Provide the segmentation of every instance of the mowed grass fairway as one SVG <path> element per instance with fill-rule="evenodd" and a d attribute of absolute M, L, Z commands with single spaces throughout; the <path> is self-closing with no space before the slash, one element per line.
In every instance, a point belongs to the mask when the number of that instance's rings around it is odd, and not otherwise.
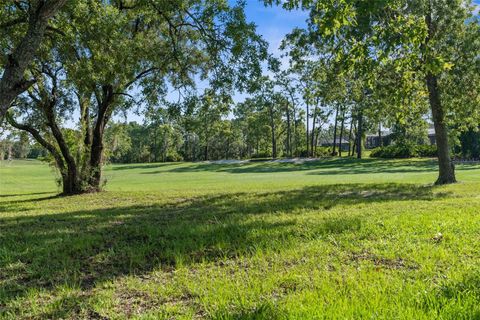
<path fill-rule="evenodd" d="M 124 318 L 161 319 L 480 319 L 480 167 L 471 165 L 457 166 L 458 184 L 440 187 L 431 186 L 436 177 L 436 162 L 432 160 L 361 160 L 333 159 L 299 164 L 279 163 L 213 164 L 204 163 L 116 165 L 107 167 L 105 175 L 108 180 L 105 193 L 58 198 L 53 171 L 46 165 L 36 161 L 1 162 L 0 170 L 0 319 L 120 319 Z"/>

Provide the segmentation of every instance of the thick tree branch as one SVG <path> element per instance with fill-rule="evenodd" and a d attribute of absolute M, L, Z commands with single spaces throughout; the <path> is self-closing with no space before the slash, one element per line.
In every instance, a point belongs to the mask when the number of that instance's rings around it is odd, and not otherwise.
<path fill-rule="evenodd" d="M 53 135 L 67 164 L 68 167 L 73 168 L 76 166 L 75 161 L 69 150 L 68 146 L 61 130 L 58 126 L 54 112 L 53 108 L 55 104 L 55 100 L 47 102 L 47 104 L 42 108 L 46 117 L 48 126 L 52 132 Z"/>
<path fill-rule="evenodd" d="M 125 87 L 125 89 L 129 87 L 135 83 L 137 81 L 147 76 L 153 72 L 158 70 L 160 69 L 156 67 L 152 67 L 150 68 L 145 70 L 141 72 L 137 75 L 123 87 Z"/>
<path fill-rule="evenodd" d="M 24 36 L 9 56 L 8 61 L 4 68 L 3 76 L 0 80 L 0 120 L 1 122 L 12 102 L 18 95 L 26 90 L 33 82 L 33 80 L 25 80 L 24 75 L 26 69 L 33 59 L 36 52 L 41 44 L 47 28 L 49 19 L 53 17 L 56 12 L 66 3 L 66 0 L 44 0 L 38 2 L 36 6 L 30 8 L 28 12 L 29 16 L 28 23 L 28 28 Z"/>
<path fill-rule="evenodd" d="M 44 148 L 48 150 L 49 152 L 54 158 L 60 171 L 63 175 L 65 171 L 65 165 L 62 157 L 55 147 L 41 136 L 40 132 L 34 128 L 26 124 L 22 124 L 17 122 L 16 121 L 10 112 L 7 112 L 6 117 L 7 122 L 13 127 L 19 130 L 25 131 L 31 134 L 37 142 L 41 144 Z"/>

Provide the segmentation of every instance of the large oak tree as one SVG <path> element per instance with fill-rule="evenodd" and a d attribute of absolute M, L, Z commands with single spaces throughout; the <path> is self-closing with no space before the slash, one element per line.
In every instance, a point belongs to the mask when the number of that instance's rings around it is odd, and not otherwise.
<path fill-rule="evenodd" d="M 166 1 L 157 0 L 115 1 L 107 2 L 79 0 L 72 9 L 58 17 L 56 27 L 60 30 L 31 69 L 38 81 L 16 104 L 14 110 L 8 114 L 8 121 L 14 127 L 28 132 L 51 153 L 61 175 L 64 194 L 98 191 L 102 186 L 102 165 L 104 161 L 104 136 L 106 125 L 115 113 L 129 109 L 159 104 L 167 92 L 173 90 L 184 91 L 194 87 L 196 82 L 203 81 L 216 90 L 231 92 L 261 70 L 259 62 L 265 54 L 265 43 L 255 33 L 255 26 L 246 22 L 242 6 L 231 6 L 224 0 Z M 67 120 L 78 124 L 73 138 L 67 138 L 65 124 Z"/>

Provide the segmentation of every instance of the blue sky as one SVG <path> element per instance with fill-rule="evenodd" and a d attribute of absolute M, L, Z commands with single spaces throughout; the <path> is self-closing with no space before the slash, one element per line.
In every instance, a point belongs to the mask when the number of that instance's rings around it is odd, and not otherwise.
<path fill-rule="evenodd" d="M 257 31 L 269 44 L 269 51 L 279 58 L 281 54 L 279 47 L 282 40 L 293 28 L 306 26 L 307 13 L 299 10 L 295 11 L 287 11 L 280 7 L 276 6 L 265 6 L 261 0 L 246 0 L 246 6 L 245 10 L 248 21 L 255 23 L 257 27 Z M 142 122 L 143 118 L 130 113 L 128 116 L 128 121 L 135 121 Z M 239 101 L 243 100 L 246 95 L 238 94 L 234 96 L 234 100 Z M 479 14 L 480 4 L 480 0 L 476 0 L 472 1 L 478 6 L 475 13 Z M 235 4 L 236 0 L 228 0 Z M 286 58 L 283 60 L 286 65 L 287 60 Z"/>
<path fill-rule="evenodd" d="M 271 52 L 277 55 L 280 53 L 278 48 L 282 40 L 293 28 L 306 26 L 305 22 L 308 16 L 306 12 L 298 11 L 287 11 L 282 8 L 277 6 L 269 7 L 264 6 L 262 2 L 258 0 L 247 0 L 245 10 L 248 21 L 254 22 L 257 26 L 257 32 L 263 36 L 269 43 Z"/>
<path fill-rule="evenodd" d="M 308 16 L 307 13 L 300 11 L 289 12 L 277 6 L 271 7 L 264 7 L 262 0 L 246 0 L 246 13 L 248 20 L 254 22 L 257 26 L 257 30 L 270 44 L 270 51 L 275 54 L 279 54 L 278 46 L 285 35 L 291 31 L 295 27 L 303 27 Z M 476 14 L 479 14 L 480 6 L 480 0 L 474 0 L 473 2 L 477 5 Z"/>

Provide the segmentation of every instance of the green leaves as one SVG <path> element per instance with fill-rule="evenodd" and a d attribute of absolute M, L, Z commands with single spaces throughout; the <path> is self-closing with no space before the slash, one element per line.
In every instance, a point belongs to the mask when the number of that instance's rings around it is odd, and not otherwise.
<path fill-rule="evenodd" d="M 442 103 L 448 106 L 447 117 L 458 118 L 453 114 L 458 113 L 469 119 L 477 117 L 473 107 L 479 103 L 478 93 L 480 85 L 478 57 L 480 53 L 479 36 L 480 32 L 478 20 L 472 19 L 470 1 L 466 0 L 451 1 L 443 0 L 436 1 L 418 0 L 411 1 L 401 0 L 356 1 L 352 0 L 315 0 L 309 1 L 293 0 L 284 2 L 285 9 L 302 8 L 309 11 L 308 27 L 304 30 L 296 30 L 286 38 L 284 48 L 289 49 L 294 64 L 300 65 L 309 60 L 315 61 L 320 66 L 326 65 L 333 70 L 339 70 L 336 77 L 345 81 L 356 79 L 361 82 L 362 90 L 352 90 L 353 96 L 359 99 L 362 91 L 370 91 L 373 102 L 370 107 L 382 113 L 385 105 L 392 114 L 404 114 L 409 109 L 426 111 L 425 105 L 428 101 L 425 83 L 426 74 L 433 74 L 440 78 Z M 466 115 L 462 108 L 470 110 L 471 117 Z M 394 119 L 401 121 L 401 117 L 393 115 Z"/>

